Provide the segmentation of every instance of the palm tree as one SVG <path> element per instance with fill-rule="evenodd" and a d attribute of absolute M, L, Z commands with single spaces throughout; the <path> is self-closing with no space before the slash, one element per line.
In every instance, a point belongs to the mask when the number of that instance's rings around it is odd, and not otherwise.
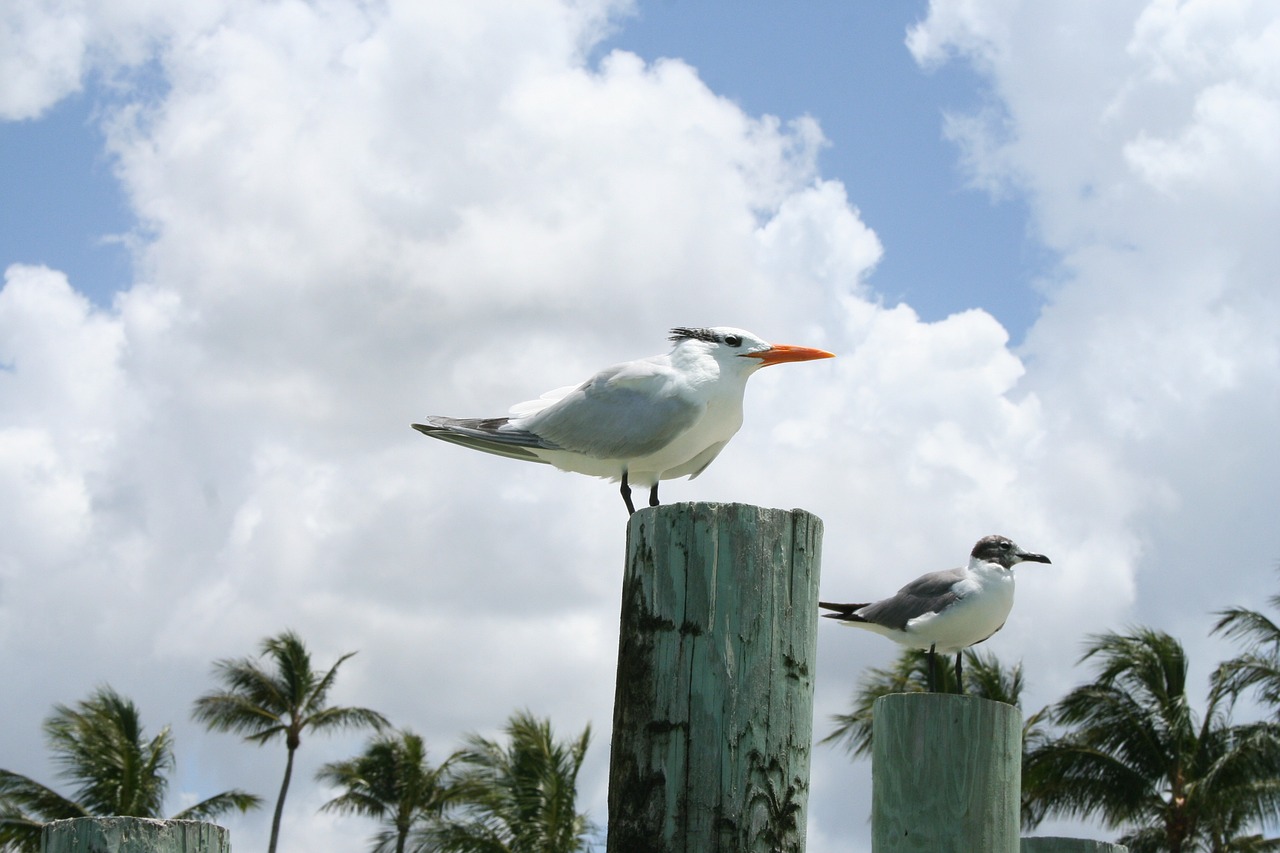
<path fill-rule="evenodd" d="M 1280 626 L 1263 614 L 1243 607 L 1233 607 L 1218 613 L 1220 618 L 1212 631 L 1245 643 L 1244 652 L 1239 656 L 1223 663 L 1215 673 L 1215 682 L 1234 699 L 1244 692 L 1253 689 L 1261 701 L 1271 707 L 1276 715 L 1280 717 Z M 1272 607 L 1280 608 L 1280 595 L 1274 595 L 1267 600 Z"/>
<path fill-rule="evenodd" d="M 326 803 L 321 810 L 376 818 L 383 823 L 384 829 L 375 836 L 371 853 L 405 853 L 410 831 L 415 825 L 431 824 L 442 817 L 445 809 L 457 796 L 445 779 L 452 757 L 435 768 L 428 763 L 425 743 L 419 735 L 404 730 L 374 737 L 360 755 L 354 758 L 324 765 L 317 774 L 318 779 L 343 789 L 343 793 Z M 414 851 L 425 849 L 418 845 Z"/>
<path fill-rule="evenodd" d="M 1164 633 L 1141 627 L 1128 635 L 1108 633 L 1091 638 L 1082 660 L 1097 660 L 1097 679 L 1076 688 L 1053 707 L 1052 718 L 1067 731 L 1034 749 L 1025 762 L 1024 783 L 1033 793 L 1036 816 L 1098 816 L 1107 827 L 1127 829 L 1119 841 L 1135 853 L 1277 849 L 1277 841 L 1243 833 L 1280 815 L 1280 729 L 1271 723 L 1231 724 L 1228 696 L 1214 681 L 1202 716 L 1193 711 L 1186 690 L 1187 659 L 1179 641 Z"/>
<path fill-rule="evenodd" d="M 526 710 L 512 715 L 504 731 L 509 741 L 505 744 L 471 734 L 463 750 L 455 756 L 460 768 L 453 777 L 466 816 L 417 833 L 421 842 L 451 853 L 572 853 L 589 849 L 590 824 L 586 815 L 576 811 L 576 780 L 589 742 L 590 726 L 572 743 L 556 743 L 549 720 L 537 720 Z"/>
<path fill-rule="evenodd" d="M 836 728 L 820 743 L 841 744 L 855 757 L 869 757 L 872 749 L 872 708 L 877 699 L 884 695 L 928 691 L 928 654 L 926 650 L 904 649 L 889 669 L 871 668 L 861 678 L 853 696 L 853 708 L 849 713 L 833 715 Z M 996 656 L 968 649 L 963 652 L 965 662 L 963 673 L 966 694 L 1020 707 L 1024 680 L 1020 662 L 1006 668 Z M 955 670 L 949 659 L 944 656 L 938 660 L 939 692 L 956 694 Z M 1041 737 L 1046 710 L 1042 709 L 1024 721 L 1024 743 Z"/>
<path fill-rule="evenodd" d="M 137 708 L 133 702 L 104 685 L 74 707 L 57 705 L 42 726 L 59 775 L 76 786 L 69 798 L 23 775 L 0 769 L 0 850 L 39 851 L 42 824 L 58 819 L 97 816 L 161 817 L 170 774 L 176 765 L 169 726 L 147 741 Z M 260 798 L 236 789 L 215 795 L 174 815 L 174 819 L 208 820 L 234 809 L 245 811 L 259 806 Z"/>
<path fill-rule="evenodd" d="M 193 717 L 215 731 L 241 733 L 247 741 L 262 745 L 283 736 L 287 751 L 286 766 L 273 817 L 268 853 L 275 853 L 283 808 L 290 784 L 295 754 L 304 731 L 326 732 L 337 729 L 369 727 L 380 729 L 388 723 L 384 716 L 374 710 L 357 707 L 331 707 L 325 704 L 339 667 L 355 652 L 344 654 L 324 673 L 312 669 L 310 653 L 296 633 L 287 630 L 278 636 L 265 639 L 261 645 L 261 657 L 267 658 L 273 667 L 264 670 L 254 658 L 226 659 L 214 662 L 214 676 L 224 684 L 224 689 L 205 694 L 196 700 Z"/>

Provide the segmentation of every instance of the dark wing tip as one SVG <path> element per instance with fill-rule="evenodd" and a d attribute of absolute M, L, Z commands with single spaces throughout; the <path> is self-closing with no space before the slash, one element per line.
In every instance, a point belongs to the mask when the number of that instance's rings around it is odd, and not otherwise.
<path fill-rule="evenodd" d="M 819 607 L 833 612 L 820 614 L 827 618 L 860 621 L 865 621 L 855 612 L 868 605 L 868 603 L 839 603 L 819 601 Z"/>

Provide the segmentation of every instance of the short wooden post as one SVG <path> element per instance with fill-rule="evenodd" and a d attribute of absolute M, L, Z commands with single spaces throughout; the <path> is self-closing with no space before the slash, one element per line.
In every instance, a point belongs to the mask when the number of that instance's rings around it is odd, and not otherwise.
<path fill-rule="evenodd" d="M 1014 706 L 960 694 L 892 694 L 878 699 L 873 706 L 872 831 L 874 853 L 973 853 L 1019 853 L 1021 736 L 1021 715 Z"/>
<path fill-rule="evenodd" d="M 1127 853 L 1128 848 L 1123 845 L 1103 841 L 1073 838 L 1044 836 L 1046 837 L 1022 837 L 1021 842 L 1021 853 Z"/>
<path fill-rule="evenodd" d="M 812 514 L 742 504 L 670 504 L 636 512 L 629 523 L 609 786 L 608 853 L 792 853 L 804 850 L 812 729 L 818 586 L 822 522 Z"/>
<path fill-rule="evenodd" d="M 105 817 L 101 818 L 82 818 L 54 821 L 44 826 L 41 838 L 41 853 L 230 853 L 229 833 L 226 829 L 211 823 L 186 820 L 157 820 L 128 817 Z"/>

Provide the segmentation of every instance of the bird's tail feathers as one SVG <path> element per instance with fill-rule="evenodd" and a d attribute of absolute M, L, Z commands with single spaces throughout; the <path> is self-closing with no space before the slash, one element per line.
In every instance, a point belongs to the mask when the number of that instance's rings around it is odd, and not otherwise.
<path fill-rule="evenodd" d="M 845 621 L 863 622 L 868 621 L 857 614 L 858 610 L 868 606 L 869 602 L 859 603 L 839 603 L 819 601 L 819 607 L 833 612 L 820 614 L 824 617 Z"/>
<path fill-rule="evenodd" d="M 536 454 L 535 449 L 557 449 L 555 445 L 528 431 L 511 427 L 506 418 L 471 419 L 430 416 L 421 424 L 411 424 L 414 429 L 428 436 L 485 452 L 526 461 L 547 462 Z"/>

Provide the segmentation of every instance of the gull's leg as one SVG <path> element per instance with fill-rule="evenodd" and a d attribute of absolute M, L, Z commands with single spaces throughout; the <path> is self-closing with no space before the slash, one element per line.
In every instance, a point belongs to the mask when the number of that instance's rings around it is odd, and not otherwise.
<path fill-rule="evenodd" d="M 620 491 L 629 514 L 634 514 L 635 510 L 631 496 L 631 490 L 629 485 L 627 472 L 624 470 L 621 479 L 621 486 Z"/>
<path fill-rule="evenodd" d="M 936 692 L 936 675 L 935 648 L 936 644 L 931 644 L 928 653 L 928 691 L 931 693 Z"/>
<path fill-rule="evenodd" d="M 957 688 L 959 694 L 964 694 L 965 692 L 962 674 L 962 651 L 958 651 L 956 654 L 956 659 L 955 668 Z"/>
<path fill-rule="evenodd" d="M 659 506 L 658 491 L 658 482 L 655 481 L 650 491 L 649 502 L 649 506 Z"/>

